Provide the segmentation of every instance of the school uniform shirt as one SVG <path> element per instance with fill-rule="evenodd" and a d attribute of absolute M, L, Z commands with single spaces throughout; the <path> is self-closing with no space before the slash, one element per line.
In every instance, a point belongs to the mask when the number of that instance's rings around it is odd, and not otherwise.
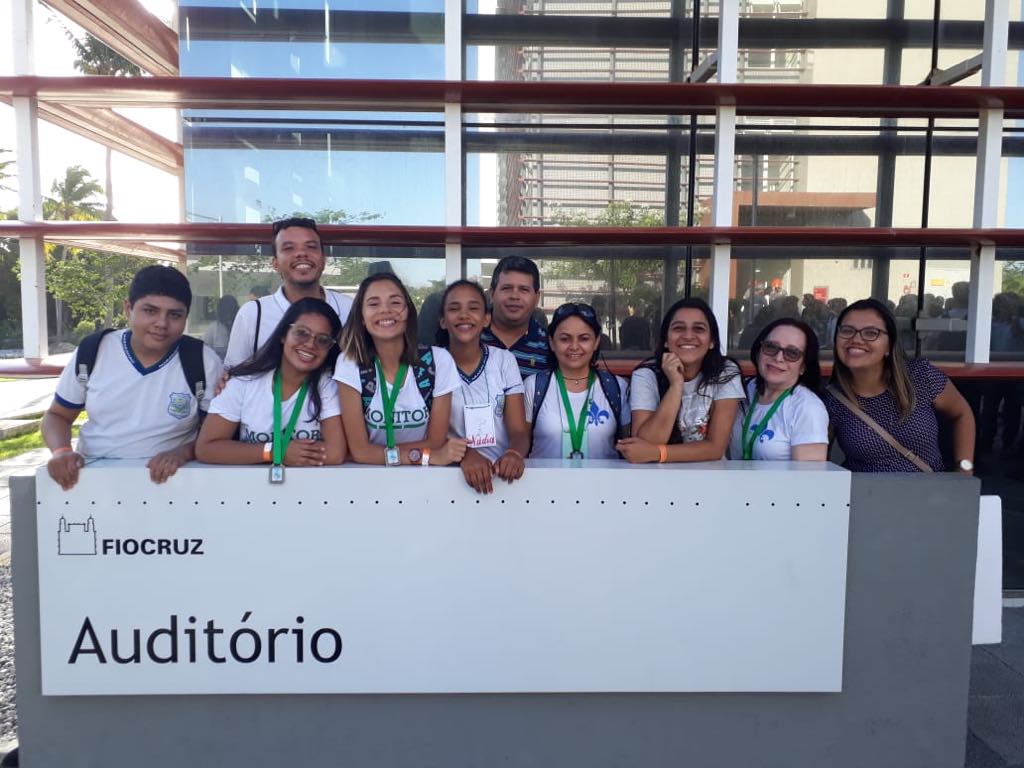
<path fill-rule="evenodd" d="M 731 361 L 727 361 L 720 378 L 731 377 L 723 383 L 708 386 L 702 391 L 697 390 L 703 378 L 700 373 L 691 381 L 684 382 L 684 392 L 677 418 L 679 430 L 684 442 L 703 441 L 706 437 L 709 426 L 711 406 L 716 399 L 744 399 L 744 393 L 738 366 Z M 634 371 L 631 378 L 630 403 L 632 410 L 656 411 L 660 402 L 656 376 L 653 370 L 641 366 Z"/>
<path fill-rule="evenodd" d="M 395 443 L 400 444 L 422 441 L 426 438 L 430 414 L 416 382 L 412 366 L 410 365 L 398 395 L 393 415 Z M 432 347 L 435 366 L 434 399 L 453 392 L 459 387 L 460 379 L 455 362 L 447 350 L 439 347 Z M 364 409 L 364 421 L 370 443 L 383 446 L 387 445 L 382 393 L 378 383 L 368 409 Z M 347 357 L 339 356 L 334 375 L 335 380 L 350 387 L 361 394 L 362 390 L 358 364 Z M 389 393 L 392 382 L 388 382 Z"/>
<path fill-rule="evenodd" d="M 619 427 L 600 383 L 596 378 L 590 390 L 577 393 L 569 392 L 568 397 L 576 420 L 585 401 L 587 405 L 586 427 L 582 447 L 583 458 L 594 459 L 609 459 L 618 457 L 615 447 Z M 533 445 L 530 458 L 569 458 L 572 448 L 569 424 L 556 378 L 553 374 L 533 428 Z M 616 375 L 622 398 L 622 426 L 629 426 L 631 419 L 630 400 L 626 381 Z M 530 376 L 524 381 L 526 417 L 528 421 L 532 421 L 536 376 Z"/>
<path fill-rule="evenodd" d="M 752 460 L 790 460 L 792 446 L 811 444 L 827 444 L 829 419 L 826 407 L 819 397 L 802 385 L 798 385 L 780 405 L 772 416 L 764 430 L 754 443 L 752 453 Z M 747 383 L 747 400 L 741 405 L 734 423 L 730 442 L 729 457 L 734 460 L 743 459 L 742 433 L 744 419 L 749 408 L 754 408 L 749 427 L 750 432 L 756 432 L 772 404 L 757 404 L 756 384 L 753 380 Z"/>
<path fill-rule="evenodd" d="M 238 423 L 240 428 L 239 439 L 245 443 L 261 444 L 273 441 L 274 405 L 273 388 L 274 370 L 256 375 L 230 378 L 221 393 L 211 402 L 210 413 L 218 415 L 231 422 Z M 329 375 L 323 374 L 317 384 L 321 400 L 320 418 L 314 418 L 310 394 L 307 390 L 302 412 L 298 417 L 292 439 L 322 441 L 321 422 L 329 418 L 341 415 L 337 386 Z M 286 427 L 290 420 L 298 397 L 298 390 L 281 403 L 281 427 Z"/>
<path fill-rule="evenodd" d="M 254 343 L 259 346 L 265 343 L 277 326 L 291 304 L 284 295 L 283 286 L 274 293 L 246 303 L 239 309 L 233 324 L 224 359 L 225 366 L 229 367 L 237 365 L 254 355 Z M 343 324 L 347 321 L 352 305 L 352 298 L 329 290 L 324 290 L 324 299 L 334 310 Z M 259 326 L 257 330 L 257 302 L 260 308 L 259 317 Z"/>
<path fill-rule="evenodd" d="M 140 363 L 131 348 L 131 330 L 120 330 L 106 334 L 101 341 L 94 366 L 86 384 L 82 386 L 77 377 L 77 350 L 61 376 L 54 395 L 56 403 L 71 409 L 86 409 L 89 420 L 81 427 L 77 451 L 88 458 L 111 458 L 128 459 L 149 458 L 159 453 L 176 448 L 194 439 L 199 427 L 199 410 L 208 411 L 210 395 L 223 370 L 220 359 L 210 347 L 203 345 L 203 359 L 207 393 L 201 403 L 197 401 L 185 376 L 176 345 L 158 362 L 147 368 Z"/>
<path fill-rule="evenodd" d="M 509 447 L 509 439 L 504 420 L 506 396 L 523 394 L 524 388 L 516 359 L 510 351 L 483 345 L 483 356 L 477 369 L 472 374 L 465 374 L 459 369 L 460 384 L 452 393 L 450 432 L 457 437 L 466 438 L 464 405 L 488 403 L 492 404 L 496 445 L 474 449 L 493 462 L 501 457 Z"/>

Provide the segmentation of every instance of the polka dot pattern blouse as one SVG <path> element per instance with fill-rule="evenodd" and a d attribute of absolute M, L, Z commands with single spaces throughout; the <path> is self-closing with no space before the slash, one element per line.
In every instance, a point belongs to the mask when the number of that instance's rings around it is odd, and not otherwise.
<path fill-rule="evenodd" d="M 858 397 L 857 401 L 862 409 L 901 444 L 912 451 L 935 471 L 945 471 L 939 445 L 939 426 L 933 402 L 944 389 L 948 380 L 946 375 L 925 360 L 907 360 L 908 375 L 916 394 L 916 405 L 909 417 L 900 424 L 896 398 L 888 391 L 873 397 Z M 853 472 L 920 472 L 911 461 L 901 456 L 872 429 L 840 402 L 830 391 L 826 390 L 824 400 L 835 436 L 846 458 L 844 466 Z"/>

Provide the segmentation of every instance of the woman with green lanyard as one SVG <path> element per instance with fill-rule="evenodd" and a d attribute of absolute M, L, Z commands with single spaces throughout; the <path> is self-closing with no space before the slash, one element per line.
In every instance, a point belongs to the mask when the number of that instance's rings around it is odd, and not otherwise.
<path fill-rule="evenodd" d="M 405 287 L 394 274 L 378 273 L 364 279 L 356 293 L 352 311 L 342 334 L 341 351 L 334 373 L 337 382 L 344 429 L 351 457 L 358 463 L 390 466 L 407 465 L 446 465 L 459 462 L 465 453 L 465 440 L 447 437 L 453 392 L 459 385 L 459 377 L 451 354 L 439 347 L 417 347 L 416 309 Z"/>
<path fill-rule="evenodd" d="M 321 299 L 303 298 L 291 304 L 278 325 L 262 347 L 249 359 L 232 369 L 224 389 L 213 400 L 196 442 L 196 458 L 203 462 L 221 464 L 269 464 L 268 481 L 275 484 L 285 482 L 285 466 L 319 466 L 342 463 L 347 455 L 337 391 L 329 375 L 338 356 L 336 340 L 342 326 L 335 311 Z"/>
<path fill-rule="evenodd" d="M 818 395 L 821 380 L 817 336 L 805 322 L 789 318 L 779 318 L 764 328 L 751 345 L 751 358 L 757 373 L 746 385 L 747 396 L 735 420 L 731 437 L 729 454 L 731 459 L 824 461 L 827 457 L 828 423 L 827 410 Z"/>
<path fill-rule="evenodd" d="M 615 447 L 617 438 L 628 434 L 630 419 L 628 390 L 625 380 L 596 368 L 601 338 L 601 327 L 593 307 L 580 303 L 566 303 L 557 309 L 548 328 L 550 350 L 549 369 L 528 378 L 524 382 L 527 420 L 531 422 L 533 439 L 530 458 L 611 459 L 618 458 Z"/>
<path fill-rule="evenodd" d="M 493 492 L 493 475 L 511 483 L 523 475 L 525 468 L 524 458 L 529 453 L 529 435 L 524 412 L 523 384 L 516 359 L 510 351 L 481 344 L 481 333 L 490 323 L 486 294 L 479 284 L 466 280 L 459 280 L 446 287 L 441 300 L 440 328 L 437 333 L 437 342 L 448 349 L 456 363 L 461 386 L 453 392 L 450 431 L 456 436 L 467 440 L 467 451 L 460 464 L 466 482 L 479 493 Z"/>

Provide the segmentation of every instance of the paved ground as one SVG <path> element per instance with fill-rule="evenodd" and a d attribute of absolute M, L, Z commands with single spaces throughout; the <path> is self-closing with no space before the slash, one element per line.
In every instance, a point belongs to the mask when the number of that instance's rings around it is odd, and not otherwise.
<path fill-rule="evenodd" d="M 51 401 L 57 382 L 57 378 L 4 381 L 0 382 L 0 420 L 27 413 L 45 410 Z M 11 475 L 31 474 L 48 459 L 47 449 L 38 449 L 0 463 L 0 557 L 10 549 L 10 508 L 8 482 Z"/>

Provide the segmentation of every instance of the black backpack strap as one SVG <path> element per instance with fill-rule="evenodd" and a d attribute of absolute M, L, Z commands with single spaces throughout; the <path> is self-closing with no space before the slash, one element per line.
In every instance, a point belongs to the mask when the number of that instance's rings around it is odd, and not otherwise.
<path fill-rule="evenodd" d="M 552 371 L 548 369 L 543 369 L 538 371 L 534 379 L 534 389 L 530 427 L 530 442 L 528 455 L 532 452 L 534 431 L 538 417 L 552 378 Z"/>
<path fill-rule="evenodd" d="M 363 365 L 359 366 L 359 372 L 361 388 L 361 395 L 364 415 L 369 410 L 373 397 L 377 391 L 378 385 L 376 372 L 376 368 L 371 359 L 370 365 Z"/>
<path fill-rule="evenodd" d="M 95 364 L 100 344 L 103 338 L 115 329 L 107 328 L 84 337 L 78 347 L 76 354 L 76 373 L 79 384 L 84 387 L 87 383 Z"/>
<path fill-rule="evenodd" d="M 256 309 L 256 322 L 254 331 L 253 342 L 252 355 L 255 356 L 259 347 L 259 340 L 262 311 L 262 305 L 260 299 L 255 299 Z"/>
<path fill-rule="evenodd" d="M 204 398 L 206 389 L 206 383 L 204 357 L 204 342 L 191 336 L 183 335 L 179 342 L 178 353 L 184 375 L 187 383 L 198 403 L 201 403 Z"/>
<path fill-rule="evenodd" d="M 613 374 L 606 370 L 600 369 L 596 371 L 599 382 L 606 399 L 609 404 L 616 422 L 616 429 L 622 428 L 622 392 L 617 377 Z"/>
<path fill-rule="evenodd" d="M 432 348 L 427 345 L 418 345 L 417 350 L 418 361 L 413 367 L 414 376 L 420 393 L 429 412 L 431 408 L 436 377 L 436 366 Z"/>

